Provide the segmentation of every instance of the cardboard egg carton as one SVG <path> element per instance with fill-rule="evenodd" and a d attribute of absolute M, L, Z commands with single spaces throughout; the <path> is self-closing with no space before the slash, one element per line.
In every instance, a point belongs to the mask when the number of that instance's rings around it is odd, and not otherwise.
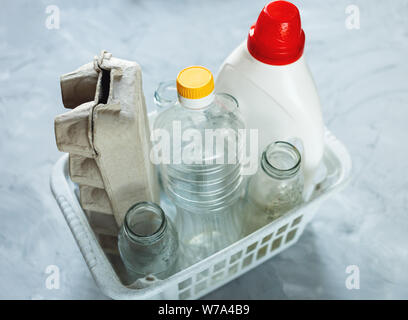
<path fill-rule="evenodd" d="M 104 50 L 99 57 L 95 57 L 94 61 L 83 66 L 76 70 L 61 77 L 61 89 L 64 107 L 73 109 L 55 118 L 55 133 L 57 146 L 60 151 L 69 152 L 69 171 L 71 179 L 79 185 L 80 202 L 83 209 L 87 212 L 90 223 L 98 237 L 105 239 L 116 237 L 118 228 L 122 223 L 127 210 L 134 204 L 141 201 L 159 202 L 159 191 L 155 168 L 150 160 L 150 133 L 142 84 L 141 69 L 137 63 L 115 58 Z"/>

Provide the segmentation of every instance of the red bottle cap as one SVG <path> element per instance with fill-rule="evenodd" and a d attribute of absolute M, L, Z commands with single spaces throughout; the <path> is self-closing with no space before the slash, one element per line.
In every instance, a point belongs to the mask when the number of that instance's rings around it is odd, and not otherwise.
<path fill-rule="evenodd" d="M 286 1 L 274 1 L 266 5 L 261 12 L 255 24 L 250 29 L 247 42 L 248 51 L 256 59 L 264 63 L 272 65 L 284 65 L 292 63 L 299 59 L 302 55 L 305 41 L 305 34 L 301 27 L 301 23 L 299 11 L 295 5 Z"/>

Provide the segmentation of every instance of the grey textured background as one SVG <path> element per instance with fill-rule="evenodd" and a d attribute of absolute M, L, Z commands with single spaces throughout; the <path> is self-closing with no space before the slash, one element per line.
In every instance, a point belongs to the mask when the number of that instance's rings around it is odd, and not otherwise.
<path fill-rule="evenodd" d="M 245 38 L 248 30 L 266 1 L 56 1 L 7 1 L 2 2 L 0 15 L 0 298 L 42 299 L 105 298 L 96 286 L 63 218 L 49 190 L 49 175 L 53 164 L 61 154 L 56 149 L 53 130 L 53 117 L 64 111 L 60 97 L 59 76 L 89 61 L 102 49 L 107 49 L 117 57 L 138 61 L 143 69 L 145 93 L 149 108 L 153 108 L 152 94 L 159 80 L 174 79 L 181 68 L 193 64 L 206 65 L 215 73 L 225 57 Z M 306 54 L 321 96 L 324 118 L 327 125 L 348 147 L 353 159 L 353 178 L 348 188 L 326 202 L 297 244 L 280 255 L 211 294 L 207 298 L 309 299 L 408 298 L 408 163 L 407 159 L 408 85 L 408 0 L 385 1 L 309 0 L 295 2 L 301 10 L 303 26 L 307 37 Z M 345 29 L 345 7 L 350 4 L 358 4 L 361 15 L 361 30 Z M 61 289 L 48 291 L 45 286 L 45 268 L 52 264 L 59 266 L 61 273 Z M 61 15 L 60 30 L 48 30 L 45 26 L 46 15 L 45 8 L 51 4 L 58 5 Z M 360 267 L 360 290 L 346 290 L 346 266 L 354 264 Z"/>

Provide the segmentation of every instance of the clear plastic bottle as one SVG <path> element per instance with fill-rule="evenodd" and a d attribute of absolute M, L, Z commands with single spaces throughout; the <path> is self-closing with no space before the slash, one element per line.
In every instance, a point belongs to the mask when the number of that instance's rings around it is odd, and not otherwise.
<path fill-rule="evenodd" d="M 161 207 L 151 202 L 140 202 L 130 208 L 126 214 L 125 218 L 118 237 L 118 247 L 123 262 L 128 272 L 130 280 L 134 281 L 148 275 L 153 275 L 163 280 L 175 271 L 178 254 L 178 235 L 171 221 L 167 219 L 165 214 Z"/>
<path fill-rule="evenodd" d="M 296 147 L 287 142 L 277 141 L 269 145 L 262 154 L 261 160 L 261 164 L 256 175 L 252 176 L 248 184 L 245 206 L 243 210 L 245 230 L 243 234 L 249 234 L 261 227 L 281 216 L 297 205 L 301 203 L 304 180 L 301 165 L 301 156 Z"/>
<path fill-rule="evenodd" d="M 226 95 L 214 95 L 214 84 L 213 77 L 210 71 L 203 67 L 194 66 L 182 70 L 177 77 L 177 86 L 179 101 L 173 106 L 160 113 L 154 124 L 154 136 L 159 134 L 161 138 L 159 142 L 163 144 L 161 148 L 154 142 L 153 149 L 161 149 L 158 153 L 160 158 L 162 179 L 165 190 L 177 208 L 177 216 L 176 223 L 185 260 L 190 264 L 202 259 L 223 248 L 239 238 L 240 232 L 236 218 L 236 211 L 233 207 L 239 197 L 242 184 L 241 165 L 239 161 L 241 142 L 239 130 L 245 127 L 238 111 L 237 104 L 233 97 Z M 166 135 L 171 136 L 169 141 L 162 141 Z"/>

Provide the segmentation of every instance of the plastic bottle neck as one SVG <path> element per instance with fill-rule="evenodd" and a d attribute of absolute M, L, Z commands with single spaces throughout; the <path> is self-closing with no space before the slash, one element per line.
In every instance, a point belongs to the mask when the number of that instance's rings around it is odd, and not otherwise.
<path fill-rule="evenodd" d="M 178 96 L 179 101 L 181 106 L 188 109 L 195 110 L 200 110 L 208 108 L 213 102 L 215 97 L 214 90 L 212 93 L 205 97 L 200 99 L 191 99 L 185 98 L 179 95 Z"/>
<path fill-rule="evenodd" d="M 245 56 L 249 63 L 250 61 L 251 65 L 255 65 L 254 64 L 258 67 L 257 71 L 262 70 L 278 70 L 276 71 L 292 69 L 305 64 L 305 56 L 303 52 L 297 60 L 287 64 L 277 65 L 269 64 L 255 58 L 249 51 L 247 45 L 247 41 L 243 41 L 241 44 L 242 48 L 240 49 L 245 52 Z"/>

